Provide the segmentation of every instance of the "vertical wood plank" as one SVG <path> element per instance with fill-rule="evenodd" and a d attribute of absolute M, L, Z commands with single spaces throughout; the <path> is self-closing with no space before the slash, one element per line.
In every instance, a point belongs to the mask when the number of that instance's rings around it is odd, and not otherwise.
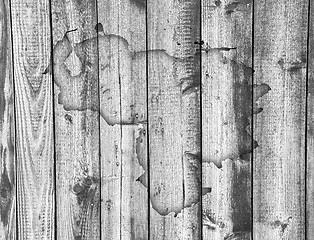
<path fill-rule="evenodd" d="M 49 1 L 44 0 L 34 1 L 29 1 L 11 0 L 13 43 L 14 73 L 15 97 L 16 136 L 17 166 L 16 164 L 17 184 L 17 201 L 18 235 L 18 239 L 54 239 L 54 235 L 55 231 L 54 226 L 55 222 L 54 215 L 54 157 L 53 146 L 54 142 L 53 135 L 53 111 L 52 78 L 48 75 L 43 75 L 46 66 L 48 65 L 51 51 L 51 42 L 49 13 Z"/>
<path fill-rule="evenodd" d="M 200 239 L 200 207 L 199 203 L 201 193 L 200 174 L 201 169 L 199 161 L 195 158 L 200 154 L 200 98 L 199 87 L 200 81 L 199 58 L 200 28 L 200 5 L 198 1 L 169 1 L 161 0 L 155 1 L 147 0 L 148 50 L 148 116 L 149 146 L 149 187 L 151 204 L 150 213 L 150 239 Z"/>
<path fill-rule="evenodd" d="M 102 235 L 104 239 L 148 239 L 148 195 L 147 190 L 141 181 L 146 176 L 142 176 L 145 167 L 147 169 L 146 124 L 147 117 L 146 98 L 146 5 L 145 1 L 133 1 L 109 0 L 111 1 L 98 1 L 99 28 L 99 61 L 100 90 L 101 134 L 102 183 Z"/>
<path fill-rule="evenodd" d="M 254 6 L 254 44 L 254 67 L 255 71 L 254 83 L 267 83 L 272 90 L 261 100 L 260 105 L 264 110 L 261 114 L 254 118 L 254 137 L 259 144 L 254 153 L 253 187 L 254 191 L 253 201 L 254 225 L 254 239 L 305 239 L 305 113 L 306 77 L 307 35 L 308 21 L 307 16 L 308 0 L 293 0 L 289 1 L 279 0 L 273 1 L 267 0 L 265 1 L 255 1 Z M 254 92 L 255 96 L 259 94 Z"/>
<path fill-rule="evenodd" d="M 16 183 L 15 179 L 16 175 L 15 166 L 15 134 L 14 101 L 13 76 L 12 75 L 12 50 L 11 31 L 10 8 L 9 1 L 5 0 L 0 1 L 0 27 L 1 31 L 0 46 L 0 57 L 1 55 L 0 66 L 1 77 L 0 84 L 0 134 L 1 138 L 0 143 L 0 171 L 1 175 L 0 180 L 0 239 L 16 239 L 16 197 L 15 199 L 16 191 Z"/>
<path fill-rule="evenodd" d="M 253 112 L 252 97 L 252 1 L 231 1 L 227 0 L 217 1 L 202 1 L 202 36 L 204 43 L 202 50 L 202 149 L 203 189 L 211 189 L 211 192 L 203 197 L 203 239 L 251 239 L 251 155 L 252 148 L 256 147 L 256 143 L 252 142 L 250 126 Z"/>
<path fill-rule="evenodd" d="M 54 95 L 55 107 L 55 133 L 56 167 L 57 229 L 57 239 L 100 239 L 100 189 L 99 154 L 99 122 L 98 67 L 98 49 L 97 32 L 94 28 L 97 24 L 97 0 L 80 1 L 72 0 L 67 1 L 51 0 L 54 53 L 53 54 L 53 75 L 55 91 Z"/>
<path fill-rule="evenodd" d="M 307 160 L 307 174 L 306 179 L 307 183 L 306 206 L 306 223 L 307 239 L 311 239 L 314 235 L 314 228 L 312 227 L 314 223 L 314 15 L 313 2 L 309 1 L 309 20 L 308 58 L 307 64 L 308 64 L 308 84 L 307 113 Z"/>

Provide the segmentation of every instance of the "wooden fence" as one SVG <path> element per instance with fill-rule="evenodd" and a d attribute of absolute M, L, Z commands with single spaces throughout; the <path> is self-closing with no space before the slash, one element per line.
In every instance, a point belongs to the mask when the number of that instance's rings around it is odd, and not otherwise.
<path fill-rule="evenodd" d="M 0 0 L 0 239 L 19 240 L 53 239 L 68 240 L 198 240 L 249 240 L 295 240 L 314 240 L 314 2 L 307 0 Z"/>

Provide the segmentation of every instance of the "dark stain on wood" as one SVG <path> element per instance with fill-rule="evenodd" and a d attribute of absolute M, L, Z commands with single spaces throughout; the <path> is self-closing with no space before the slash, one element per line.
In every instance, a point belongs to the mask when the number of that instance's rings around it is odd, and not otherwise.
<path fill-rule="evenodd" d="M 68 114 L 64 114 L 66 115 L 64 116 L 66 121 L 70 123 L 71 124 L 73 124 L 72 116 Z"/>
<path fill-rule="evenodd" d="M 139 134 L 137 138 L 136 139 L 136 153 L 138 162 L 141 167 L 142 165 L 142 167 L 145 172 L 135 181 L 139 181 L 142 184 L 147 188 L 148 186 L 147 172 L 148 168 L 147 161 L 147 139 L 146 135 L 147 129 L 147 125 L 146 125 L 141 129 L 139 130 Z"/>
<path fill-rule="evenodd" d="M 288 228 L 292 221 L 292 217 L 288 217 L 287 219 L 280 220 L 276 220 L 272 222 L 265 222 L 265 224 L 270 226 L 271 228 L 276 229 L 278 230 L 279 234 L 279 235 L 281 238 L 284 234 L 287 228 Z"/>
<path fill-rule="evenodd" d="M 203 187 L 202 190 L 202 195 L 205 195 L 211 192 L 212 188 L 207 187 Z"/>
<path fill-rule="evenodd" d="M 221 6 L 221 1 L 220 0 L 216 0 L 215 3 L 216 6 L 219 7 Z"/>
<path fill-rule="evenodd" d="M 134 4 L 141 9 L 144 10 L 146 9 L 146 0 L 130 0 L 132 4 Z"/>
<path fill-rule="evenodd" d="M 192 79 L 192 81 L 187 85 L 189 86 L 184 87 L 183 91 L 182 89 L 182 94 L 184 95 L 192 93 L 200 90 L 201 81 L 200 74 L 200 70 L 189 77 L 185 78 L 181 80 L 183 85 L 183 82 L 187 80 Z"/>
<path fill-rule="evenodd" d="M 96 24 L 95 28 L 96 32 L 104 32 L 104 29 L 102 24 L 101 23 L 97 23 L 99 24 Z"/>
<path fill-rule="evenodd" d="M 236 78 L 234 82 L 234 90 L 233 97 L 235 118 L 238 134 L 238 150 L 240 157 L 246 160 L 249 160 L 249 156 L 245 154 L 249 153 L 259 145 L 254 139 L 252 143 L 252 139 L 251 134 L 246 130 L 249 125 L 253 114 L 259 114 L 263 109 L 258 107 L 256 102 L 259 98 L 263 96 L 271 90 L 267 84 L 255 85 L 251 85 L 253 70 L 251 67 L 249 67 L 242 63 L 238 63 L 235 61 L 231 61 L 234 70 Z M 253 95 L 254 99 L 251 99 Z"/>
<path fill-rule="evenodd" d="M 232 233 L 241 232 L 250 232 L 252 227 L 251 212 L 252 211 L 251 207 L 251 203 L 247 196 L 247 187 L 248 183 L 247 182 L 250 177 L 250 172 L 248 172 L 246 168 L 243 169 L 235 167 L 234 172 L 235 179 L 234 177 L 232 192 L 231 191 L 233 201 L 232 202 L 232 208 L 234 211 L 232 216 L 234 225 L 233 226 Z"/>
<path fill-rule="evenodd" d="M 233 12 L 238 10 L 239 11 L 244 7 L 247 5 L 252 3 L 254 1 L 252 0 L 240 0 L 232 2 L 231 2 L 225 6 L 226 13 L 229 14 L 233 13 Z M 242 6 L 241 8 L 240 10 L 240 6 Z"/>
<path fill-rule="evenodd" d="M 224 237 L 224 240 L 236 240 L 245 239 L 249 239 L 250 234 L 251 236 L 251 231 L 241 231 L 237 232 L 234 232 Z"/>
<path fill-rule="evenodd" d="M 81 205 L 82 203 L 86 205 L 87 204 L 91 204 L 91 206 L 98 205 L 93 203 L 95 199 L 94 199 L 99 182 L 96 178 L 90 177 L 85 177 L 79 182 L 74 185 L 73 190 L 74 193 L 77 197 L 78 204 Z"/>
<path fill-rule="evenodd" d="M 97 214 L 100 210 L 99 186 L 100 182 L 98 178 L 93 177 L 89 176 L 86 176 L 76 183 L 73 187 L 73 192 L 76 196 L 78 205 L 80 206 L 80 215 L 79 219 L 80 219 L 77 223 L 80 229 L 79 234 L 75 236 L 75 239 L 84 239 L 88 231 L 86 227 L 93 223 L 89 223 L 93 218 L 93 214 Z"/>
<path fill-rule="evenodd" d="M 233 2 L 229 3 L 229 4 L 225 6 L 226 13 L 229 14 L 230 14 L 235 11 L 238 6 L 239 6 L 240 2 Z"/>
<path fill-rule="evenodd" d="M 285 62 L 284 59 L 281 58 L 278 62 L 278 63 L 282 69 L 292 73 L 297 72 L 298 70 L 306 68 L 307 62 L 307 61 L 306 57 L 302 56 L 301 58 L 296 61 L 292 62 Z"/>
<path fill-rule="evenodd" d="M 0 184 L 0 210 L 1 222 L 6 226 L 8 223 L 8 219 L 10 215 L 9 213 L 11 208 L 10 208 L 12 201 L 12 196 L 13 188 L 11 183 L 6 169 L 5 164 L 4 165 L 4 170 L 1 175 Z"/>

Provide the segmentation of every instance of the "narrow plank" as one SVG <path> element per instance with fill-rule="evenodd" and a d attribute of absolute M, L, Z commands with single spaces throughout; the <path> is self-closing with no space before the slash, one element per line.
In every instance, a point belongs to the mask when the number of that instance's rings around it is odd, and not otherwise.
<path fill-rule="evenodd" d="M 143 170 L 147 165 L 146 128 L 147 112 L 146 103 L 147 99 L 146 92 L 146 6 L 145 1 L 138 1 L 130 0 L 126 1 L 116 0 L 98 1 L 99 28 L 100 84 L 101 137 L 102 180 L 102 235 L 104 239 L 148 239 L 148 195 L 147 190 L 141 182 Z"/>
<path fill-rule="evenodd" d="M 218 239 L 251 239 L 251 156 L 252 148 L 257 146 L 252 140 L 250 127 L 253 109 L 252 102 L 252 8 L 252 1 L 235 1 L 224 0 L 220 1 L 202 1 L 202 36 L 204 43 L 202 51 L 202 164 L 203 189 L 211 189 L 210 193 L 203 197 L 203 240 Z"/>
<path fill-rule="evenodd" d="M 310 12 L 309 17 L 309 21 L 308 58 L 307 64 L 308 64 L 308 84 L 307 113 L 307 147 L 307 172 L 306 179 L 307 183 L 306 206 L 306 223 L 307 239 L 311 239 L 314 235 L 314 231 L 313 227 L 314 221 L 314 15 L 313 2 L 309 1 L 309 8 Z"/>
<path fill-rule="evenodd" d="M 49 14 L 49 1 L 43 0 L 35 1 L 11 0 L 12 21 L 14 70 L 15 100 L 16 134 L 16 142 L 17 162 L 16 167 L 17 181 L 16 185 L 18 197 L 16 201 L 17 205 L 18 239 L 54 239 L 55 230 L 54 227 L 54 167 L 53 110 L 52 79 L 50 75 L 42 75 L 47 65 L 48 67 L 51 50 L 50 39 L 51 41 Z"/>
<path fill-rule="evenodd" d="M 12 69 L 12 50 L 11 31 L 10 8 L 9 1 L 4 0 L 0 2 L 0 27 L 1 31 L 0 46 L 0 54 L 1 58 L 0 65 L 1 78 L 0 83 L 0 134 L 1 138 L 0 143 L 0 171 L 1 175 L 0 180 L 0 239 L 16 239 L 16 201 L 15 194 L 16 196 L 15 165 L 15 135 L 14 102 L 14 95 Z"/>
<path fill-rule="evenodd" d="M 308 22 L 307 15 L 308 0 L 276 1 L 267 0 L 263 2 L 259 1 L 254 3 L 254 44 L 254 67 L 255 71 L 254 84 L 267 83 L 272 90 L 261 100 L 260 105 L 264 110 L 261 114 L 254 118 L 254 137 L 259 144 L 254 153 L 253 189 L 254 239 L 305 239 L 305 113 L 306 79 L 307 33 Z M 255 97 L 260 93 L 254 92 Z"/>
<path fill-rule="evenodd" d="M 151 203 L 150 212 L 150 239 L 200 239 L 200 207 L 199 203 L 201 191 L 200 174 L 201 168 L 199 162 L 196 158 L 200 151 L 200 105 L 199 80 L 200 54 L 198 53 L 200 40 L 200 5 L 198 1 L 170 1 L 162 0 L 154 1 L 148 0 L 147 4 L 148 46 L 148 121 L 149 145 L 149 187 Z"/>
<path fill-rule="evenodd" d="M 57 235 L 57 239 L 100 239 L 100 183 L 99 158 L 99 122 L 98 67 L 98 56 L 97 33 L 95 29 L 97 22 L 97 0 L 83 1 L 69 0 L 71 1 L 51 0 L 54 53 L 53 77 L 55 85 L 54 99 L 55 105 L 55 139 L 56 161 L 56 187 Z M 72 30 L 76 31 L 66 33 Z"/>

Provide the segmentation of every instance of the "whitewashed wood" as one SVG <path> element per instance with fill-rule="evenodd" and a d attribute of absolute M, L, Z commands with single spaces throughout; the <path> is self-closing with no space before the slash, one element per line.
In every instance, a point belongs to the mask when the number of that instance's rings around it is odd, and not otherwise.
<path fill-rule="evenodd" d="M 14 91 L 12 69 L 12 49 L 11 32 L 10 9 L 9 1 L 5 0 L 0 1 L 0 27 L 1 31 L 0 46 L 0 53 L 1 57 L 0 66 L 1 77 L 0 84 L 0 158 L 0 171 L 1 175 L 0 180 L 0 239 L 16 239 L 16 196 L 16 183 L 15 176 L 16 178 L 15 163 L 15 129 L 14 106 Z"/>
<path fill-rule="evenodd" d="M 50 22 L 49 19 L 49 1 L 44 0 L 36 1 L 25 1 L 11 0 L 13 43 L 14 73 L 15 97 L 16 137 L 17 163 L 16 168 L 17 181 L 16 185 L 17 191 L 17 205 L 18 239 L 54 239 L 55 230 L 54 225 L 55 221 L 54 216 L 54 190 L 53 186 L 54 178 L 54 154 L 53 147 L 54 143 L 53 134 L 53 110 L 52 79 L 50 75 L 42 75 L 49 63 L 51 48 Z"/>
<path fill-rule="evenodd" d="M 204 189 L 208 187 L 212 191 L 203 197 L 203 239 L 250 239 L 251 225 L 251 152 L 253 147 L 251 139 L 250 122 L 252 115 L 252 17 L 252 1 L 239 1 L 235 2 L 227 0 L 222 1 L 202 1 L 202 38 L 204 42 L 202 54 L 202 157 L 203 165 L 202 170 L 203 180 L 202 184 Z"/>
<path fill-rule="evenodd" d="M 148 191 L 139 179 L 143 173 L 143 168 L 147 166 L 146 134 L 142 134 L 146 126 L 146 103 L 147 99 L 146 92 L 146 14 L 144 1 L 129 1 L 112 0 L 108 1 L 98 1 L 98 14 L 99 23 L 103 25 L 99 33 L 100 79 L 101 136 L 102 182 L 102 239 L 148 239 Z"/>
<path fill-rule="evenodd" d="M 305 126 L 306 67 L 307 43 L 307 31 L 308 23 L 307 14 L 308 0 L 300 0 L 285 1 L 281 0 L 273 1 L 267 0 L 262 2 L 257 0 L 254 5 L 254 67 L 255 71 L 254 83 L 267 83 L 272 90 L 260 100 L 260 106 L 265 110 L 254 119 L 254 138 L 258 141 L 259 146 L 254 153 L 253 191 L 254 189 L 253 202 L 254 224 L 253 239 L 305 239 Z"/>
<path fill-rule="evenodd" d="M 99 113 L 97 109 L 89 107 L 99 105 L 98 88 L 98 55 L 97 32 L 94 28 L 97 24 L 97 4 L 96 0 L 82 1 L 66 1 L 52 0 L 52 21 L 54 50 L 53 73 L 54 82 L 55 122 L 56 173 L 56 188 L 57 200 L 56 204 L 57 218 L 57 239 L 100 239 L 100 188 L 99 155 Z M 67 34 L 66 31 L 76 30 Z"/>
<path fill-rule="evenodd" d="M 192 157 L 200 152 L 200 113 L 199 106 L 200 100 L 199 91 L 199 54 L 196 54 L 199 46 L 193 42 L 200 42 L 199 30 L 200 22 L 199 15 L 200 7 L 198 2 L 192 1 L 169 1 L 160 0 L 156 1 L 147 1 L 148 49 L 148 121 L 149 143 L 149 187 L 151 203 L 150 214 L 150 239 L 197 239 L 201 238 L 199 225 L 200 219 L 199 203 L 201 193 L 200 174 L 201 169 L 198 160 Z"/>

